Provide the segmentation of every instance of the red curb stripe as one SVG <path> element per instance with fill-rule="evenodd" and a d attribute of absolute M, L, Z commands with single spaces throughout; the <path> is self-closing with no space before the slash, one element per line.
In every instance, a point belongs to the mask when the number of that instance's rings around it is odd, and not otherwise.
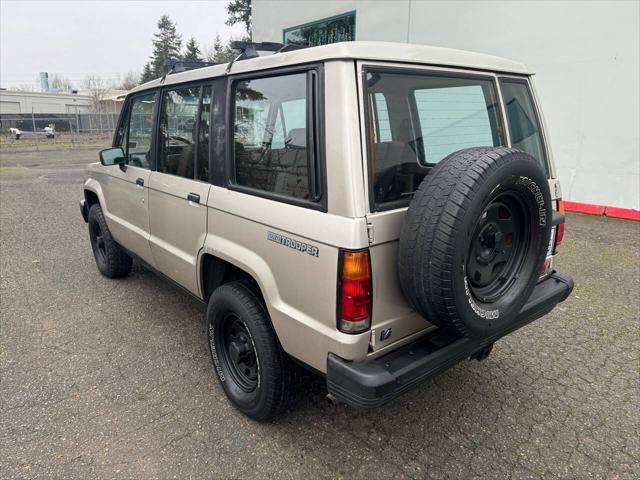
<path fill-rule="evenodd" d="M 598 205 L 580 202 L 564 201 L 564 206 L 566 211 L 595 215 L 605 215 L 609 217 L 636 221 L 640 221 L 640 210 L 631 209 L 619 207 Z"/>
<path fill-rule="evenodd" d="M 640 211 L 638 210 L 624 208 L 618 207 L 606 207 L 605 212 L 607 216 L 616 218 L 632 220 L 636 221 L 640 221 Z"/>
<path fill-rule="evenodd" d="M 580 202 L 564 201 L 565 210 L 574 212 L 583 213 L 594 215 L 605 215 L 605 208 L 604 206 L 585 203 Z"/>

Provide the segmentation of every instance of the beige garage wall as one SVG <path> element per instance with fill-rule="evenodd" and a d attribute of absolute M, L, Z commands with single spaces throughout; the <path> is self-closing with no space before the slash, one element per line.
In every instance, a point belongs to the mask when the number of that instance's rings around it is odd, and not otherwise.
<path fill-rule="evenodd" d="M 20 102 L 2 101 L 0 101 L 0 113 L 20 113 L 21 111 L 21 107 Z"/>
<path fill-rule="evenodd" d="M 420 43 L 471 50 L 503 56 L 524 62 L 537 73 L 535 80 L 544 111 L 565 198 L 575 201 L 640 209 L 640 1 L 569 1 L 563 2 L 523 1 L 499 2 L 477 1 L 285 1 L 253 0 L 254 40 L 282 41 L 282 29 L 356 9 L 356 39 Z"/>

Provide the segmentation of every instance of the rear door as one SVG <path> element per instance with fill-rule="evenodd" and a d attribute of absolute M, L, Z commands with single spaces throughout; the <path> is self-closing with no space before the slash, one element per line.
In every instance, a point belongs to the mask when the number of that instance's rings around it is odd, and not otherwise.
<path fill-rule="evenodd" d="M 149 214 L 148 205 L 150 168 L 153 162 L 153 150 L 154 118 L 158 93 L 154 91 L 142 93 L 131 98 L 127 103 L 126 110 L 116 136 L 115 146 L 123 147 L 126 164 L 121 168 L 114 166 L 107 167 L 105 178 L 101 181 L 106 200 L 106 211 L 109 228 L 116 241 L 151 265 L 154 263 L 149 243 Z"/>
<path fill-rule="evenodd" d="M 365 169 L 368 173 L 368 191 L 370 212 L 367 216 L 370 232 L 370 251 L 374 283 L 372 328 L 377 331 L 372 339 L 374 351 L 424 329 L 428 324 L 413 310 L 404 297 L 398 280 L 397 261 L 399 238 L 406 211 L 414 192 L 431 169 L 450 153 L 467 147 L 507 145 L 495 75 L 446 69 L 390 66 L 377 64 L 361 64 L 364 119 L 362 128 L 365 132 L 363 149 L 366 153 Z M 390 328 L 391 335 L 379 336 Z"/>
<path fill-rule="evenodd" d="M 198 254 L 204 243 L 207 226 L 207 201 L 210 187 L 209 180 L 209 141 L 212 88 L 209 83 L 163 88 L 159 112 L 157 169 L 150 174 L 149 191 L 150 244 L 157 269 L 196 295 L 200 295 L 196 270 Z"/>

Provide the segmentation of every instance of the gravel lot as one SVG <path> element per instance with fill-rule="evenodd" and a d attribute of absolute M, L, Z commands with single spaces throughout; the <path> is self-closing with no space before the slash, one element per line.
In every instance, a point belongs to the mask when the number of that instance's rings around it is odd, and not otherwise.
<path fill-rule="evenodd" d="M 640 223 L 569 214 L 559 267 L 575 276 L 577 286 L 570 299 L 549 315 L 500 341 L 487 361 L 463 363 L 378 411 L 365 413 L 326 404 L 323 381 L 309 378 L 296 409 L 268 425 L 253 423 L 229 406 L 210 366 L 203 325 L 204 307 L 138 266 L 130 277 L 116 282 L 100 276 L 93 261 L 85 225 L 78 211 L 83 165 L 98 158 L 94 150 L 0 154 L 0 272 L 1 276 L 0 357 L 0 477 L 109 478 L 176 478 L 199 477 L 232 478 L 513 478 L 640 479 L 640 394 L 639 363 L 640 341 Z"/>

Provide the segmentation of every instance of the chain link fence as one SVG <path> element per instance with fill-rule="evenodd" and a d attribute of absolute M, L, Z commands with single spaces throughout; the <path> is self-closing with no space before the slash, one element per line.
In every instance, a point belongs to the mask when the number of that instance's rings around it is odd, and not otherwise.
<path fill-rule="evenodd" d="M 119 113 L 88 113 L 48 114 L 44 113 L 10 114 L 0 114 L 0 149 L 6 149 L 37 148 L 51 146 L 77 147 L 82 146 L 108 146 L 111 142 L 118 121 Z"/>

